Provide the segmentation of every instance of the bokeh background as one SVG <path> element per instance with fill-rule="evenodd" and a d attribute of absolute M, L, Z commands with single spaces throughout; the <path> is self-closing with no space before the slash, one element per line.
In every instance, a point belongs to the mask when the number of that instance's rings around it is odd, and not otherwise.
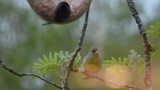
<path fill-rule="evenodd" d="M 45 26 L 41 25 L 46 22 L 36 15 L 31 8 L 26 0 L 0 0 L 0 56 L 5 62 L 5 64 L 19 72 L 32 72 L 32 68 L 33 63 L 37 61 L 37 58 L 42 57 L 43 53 L 47 55 L 51 52 L 67 51 L 72 52 L 76 46 L 83 24 L 84 20 L 84 16 L 77 20 L 71 23 L 62 25 L 53 24 Z M 132 48 L 143 56 L 143 50 L 144 50 L 141 38 L 138 31 L 137 25 L 132 17 L 127 4 L 126 0 L 93 0 L 91 7 L 89 19 L 89 23 L 88 27 L 82 48 L 81 52 L 82 58 L 87 54 L 88 50 L 92 45 L 97 46 L 100 50 L 100 55 L 103 60 L 111 59 L 112 56 L 116 58 L 121 57 L 126 57 Z M 58 89 L 41 81 L 37 79 L 32 80 L 30 77 L 26 77 L 22 78 L 15 76 L 0 68 L 0 90 L 56 90 Z M 146 29 L 153 23 L 159 20 L 160 16 L 160 9 L 159 0 L 134 0 L 135 4 L 136 2 L 137 9 Z M 70 81 L 71 90 L 114 90 L 109 88 L 103 83 L 96 80 L 90 81 L 83 81 L 83 75 L 78 75 L 72 74 Z M 155 61 L 152 65 L 153 90 L 158 90 L 160 82 L 158 75 L 160 75 L 157 62 L 160 63 L 159 61 Z M 144 72 L 142 72 L 134 75 L 136 85 L 139 86 L 144 87 L 143 79 L 144 75 Z M 56 76 L 55 72 L 51 72 L 47 79 L 54 81 L 60 84 L 60 80 L 58 76 Z M 118 90 L 129 90 L 123 88 Z M 91 82 L 95 82 L 94 84 L 90 84 Z M 160 42 L 156 42 L 157 44 Z"/>

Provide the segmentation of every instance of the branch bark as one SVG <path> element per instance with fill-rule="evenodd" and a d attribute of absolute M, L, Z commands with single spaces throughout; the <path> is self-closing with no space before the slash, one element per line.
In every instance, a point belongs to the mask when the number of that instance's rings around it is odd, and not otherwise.
<path fill-rule="evenodd" d="M 108 83 L 113 85 L 122 87 L 131 88 L 137 90 L 143 90 L 143 89 L 134 85 L 128 85 L 120 83 L 115 82 L 111 80 L 106 80 L 102 77 L 96 74 L 90 72 L 82 68 L 78 68 L 80 69 L 72 69 L 73 72 L 77 72 L 82 73 L 86 75 L 88 76 L 86 77 L 89 77 L 91 79 L 95 79 L 105 83 Z"/>
<path fill-rule="evenodd" d="M 139 16 L 134 3 L 133 0 L 127 0 L 128 5 L 132 14 L 132 15 L 136 21 L 137 24 L 139 29 L 140 34 L 142 38 L 145 50 L 144 51 L 145 56 L 146 66 L 145 64 L 146 75 L 144 79 L 144 82 L 148 89 L 148 90 L 152 90 L 152 86 L 151 75 L 151 59 L 150 61 L 151 55 L 150 54 L 152 51 L 153 50 L 150 44 L 149 44 L 145 29 L 144 30 L 143 24 Z"/>
<path fill-rule="evenodd" d="M 88 19 L 89 15 L 90 5 L 86 13 L 85 20 L 81 33 L 80 38 L 78 42 L 77 46 L 74 51 L 71 57 L 67 66 L 67 71 L 65 75 L 62 79 L 63 79 L 62 82 L 62 87 L 63 89 L 61 90 L 69 90 L 68 85 L 68 81 L 69 75 L 70 75 L 74 60 L 75 60 L 75 58 L 80 50 L 81 50 L 82 45 L 85 34 L 88 24 Z"/>
<path fill-rule="evenodd" d="M 63 88 L 59 85 L 58 85 L 54 82 L 49 81 L 37 75 L 30 73 L 19 73 L 12 69 L 6 66 L 2 60 L 0 58 L 0 66 L 1 66 L 7 71 L 13 74 L 14 75 L 21 77 L 30 76 L 31 77 L 35 77 L 53 86 L 57 88 L 61 89 Z"/>

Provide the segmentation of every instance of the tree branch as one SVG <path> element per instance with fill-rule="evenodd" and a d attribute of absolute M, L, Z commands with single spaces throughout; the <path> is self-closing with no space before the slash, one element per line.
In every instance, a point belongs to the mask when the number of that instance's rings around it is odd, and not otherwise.
<path fill-rule="evenodd" d="M 13 74 L 14 75 L 21 77 L 28 76 L 32 77 L 32 76 L 37 78 L 51 85 L 52 85 L 57 88 L 62 89 L 62 87 L 61 86 L 56 84 L 55 82 L 51 82 L 37 75 L 30 73 L 19 73 L 12 69 L 6 66 L 2 60 L 0 58 L 0 66 L 1 66 L 7 71 Z"/>
<path fill-rule="evenodd" d="M 64 77 L 63 76 L 62 85 L 63 90 L 69 90 L 68 85 L 68 81 L 69 75 L 70 75 L 74 60 L 75 60 L 75 58 L 80 50 L 81 50 L 82 45 L 85 34 L 88 24 L 88 19 L 90 7 L 90 4 L 89 7 L 86 13 L 85 20 L 81 33 L 80 38 L 78 42 L 77 46 L 74 51 L 71 57 L 67 66 L 67 71 Z"/>
<path fill-rule="evenodd" d="M 143 26 L 143 24 L 141 20 L 135 7 L 135 5 L 133 1 L 134 0 L 127 0 L 127 2 L 131 12 L 132 12 L 132 14 L 135 19 L 139 29 L 141 37 L 142 37 L 145 50 L 144 52 L 145 54 L 145 59 L 146 63 L 145 67 L 146 71 L 146 75 L 144 79 L 145 85 L 147 86 L 148 90 L 152 90 L 151 74 L 151 64 L 150 60 L 151 56 L 150 54 L 152 51 L 153 50 L 150 44 L 149 44 L 147 36 L 145 30 Z"/>
<path fill-rule="evenodd" d="M 122 87 L 131 88 L 138 90 L 143 90 L 143 89 L 134 85 L 128 85 L 115 82 L 111 80 L 106 80 L 104 79 L 100 76 L 96 74 L 90 72 L 84 69 L 80 68 L 78 69 L 72 69 L 73 72 L 77 72 L 82 73 L 86 75 L 88 76 L 86 77 L 89 77 L 91 79 L 96 79 L 101 81 L 105 83 L 108 83 L 113 85 Z"/>

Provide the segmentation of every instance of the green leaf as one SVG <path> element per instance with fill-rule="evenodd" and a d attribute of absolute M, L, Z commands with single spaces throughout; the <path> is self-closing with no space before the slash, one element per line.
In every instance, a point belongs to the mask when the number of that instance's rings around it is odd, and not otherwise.
<path fill-rule="evenodd" d="M 133 73 L 134 72 L 140 72 L 141 69 L 142 71 L 145 65 L 145 61 L 144 58 L 140 57 L 142 56 L 140 55 L 136 52 L 137 51 L 131 50 L 129 55 L 128 56 L 129 61 L 129 65 Z"/>
<path fill-rule="evenodd" d="M 44 59 L 38 58 L 39 63 L 41 64 L 45 64 L 46 63 L 42 60 Z"/>
<path fill-rule="evenodd" d="M 36 71 L 37 72 L 41 75 L 45 75 L 46 74 L 51 70 L 52 70 L 54 66 L 56 66 L 54 62 L 53 63 L 53 58 L 51 53 L 50 53 L 48 58 L 46 55 L 43 55 L 43 59 L 39 58 L 38 57 L 38 62 L 34 63 L 32 67 L 32 71 Z"/>
<path fill-rule="evenodd" d="M 118 58 L 118 63 L 123 65 L 123 59 L 122 61 L 121 57 Z"/>
<path fill-rule="evenodd" d="M 117 63 L 118 59 L 117 61 L 114 57 L 111 57 L 112 61 L 115 63 Z"/>
<path fill-rule="evenodd" d="M 44 60 L 46 63 L 50 63 L 49 60 L 46 55 L 43 55 Z"/>
<path fill-rule="evenodd" d="M 57 57 L 58 53 L 55 52 L 54 55 L 54 59 L 52 60 L 56 63 L 54 64 L 58 64 L 58 60 Z"/>
<path fill-rule="evenodd" d="M 51 51 L 49 54 L 49 60 L 52 64 L 53 63 L 53 59 Z"/>
<path fill-rule="evenodd" d="M 152 53 L 151 54 L 151 59 L 152 61 L 159 60 L 160 56 L 160 51 L 156 51 Z"/>
<path fill-rule="evenodd" d="M 142 69 L 143 71 L 143 69 L 145 65 L 144 57 L 143 59 L 138 53 L 133 50 L 131 50 L 129 51 L 130 55 L 129 53 L 128 57 L 122 58 L 120 57 L 117 59 L 113 57 L 111 57 L 111 60 L 105 60 L 103 63 L 104 68 L 109 68 L 110 66 L 117 65 L 124 65 L 128 67 L 133 71 L 131 72 L 140 72 Z"/>
<path fill-rule="evenodd" d="M 69 60 L 70 56 L 71 58 L 71 54 L 67 51 L 63 52 L 65 51 L 60 51 L 59 53 L 55 52 L 54 55 L 54 57 L 53 57 L 51 52 L 50 51 L 49 56 L 43 55 L 43 58 L 38 58 L 38 62 L 34 63 L 32 67 L 32 71 L 36 71 L 37 72 L 41 75 L 45 75 L 46 74 L 50 72 L 48 71 L 54 70 L 56 72 L 60 72 L 58 71 L 63 69 L 61 68 L 65 68 L 67 62 L 68 64 Z M 75 57 L 75 62 L 73 64 L 74 67 L 79 67 L 81 63 L 82 59 L 81 61 L 81 56 L 79 52 L 76 58 Z"/>
<path fill-rule="evenodd" d="M 75 59 L 73 66 L 76 67 L 80 67 L 80 66 L 82 62 L 82 58 L 80 54 L 81 53 L 78 53 Z"/>
<path fill-rule="evenodd" d="M 147 29 L 147 34 L 153 38 L 158 38 L 156 37 L 160 35 L 160 21 L 158 21 L 156 22 L 150 26 L 148 30 Z"/>

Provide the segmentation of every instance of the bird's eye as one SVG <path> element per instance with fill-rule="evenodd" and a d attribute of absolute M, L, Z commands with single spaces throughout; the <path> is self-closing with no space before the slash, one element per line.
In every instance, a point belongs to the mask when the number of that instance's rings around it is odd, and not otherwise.
<path fill-rule="evenodd" d="M 94 53 L 97 51 L 95 50 L 91 51 Z"/>

